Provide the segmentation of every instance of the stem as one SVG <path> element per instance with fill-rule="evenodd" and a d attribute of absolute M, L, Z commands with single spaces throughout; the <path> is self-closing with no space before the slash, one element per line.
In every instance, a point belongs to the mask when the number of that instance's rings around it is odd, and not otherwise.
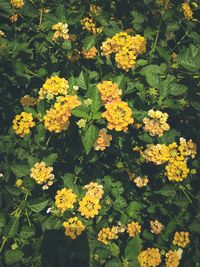
<path fill-rule="evenodd" d="M 0 248 L 0 253 L 1 253 L 7 240 L 7 239 L 4 235 L 3 240 L 3 241 Z"/>
<path fill-rule="evenodd" d="M 31 227 L 32 226 L 28 213 L 27 209 L 26 208 L 25 213 L 29 226 Z"/>
<path fill-rule="evenodd" d="M 169 1 L 169 0 L 165 3 L 165 5 L 163 11 L 161 14 L 161 18 L 160 19 L 158 28 L 154 43 L 152 50 L 152 53 L 154 53 L 156 49 L 157 44 L 160 31 L 162 23 L 162 19 L 167 8 Z"/>
<path fill-rule="evenodd" d="M 194 205 L 190 197 L 186 191 L 185 187 L 181 185 L 179 187 L 185 195 L 191 204 L 194 209 L 197 213 L 199 216 L 200 214 Z"/>

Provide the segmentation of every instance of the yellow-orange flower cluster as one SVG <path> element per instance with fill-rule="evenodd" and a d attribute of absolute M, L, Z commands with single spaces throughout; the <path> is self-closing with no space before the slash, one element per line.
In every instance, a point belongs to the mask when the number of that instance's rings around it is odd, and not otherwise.
<path fill-rule="evenodd" d="M 134 178 L 133 182 L 135 183 L 138 188 L 140 188 L 144 187 L 148 184 L 149 180 L 147 176 L 142 176 L 144 177 L 138 176 L 135 178 Z"/>
<path fill-rule="evenodd" d="M 71 109 L 72 109 L 80 105 L 80 101 L 78 100 L 77 96 L 71 96 L 70 95 L 63 97 L 59 97 L 54 105 L 54 107 L 49 110 L 47 110 L 46 114 L 44 117 L 44 122 L 45 128 L 49 130 L 51 132 L 59 133 L 60 132 L 67 129 L 69 125 L 69 119 L 71 116 Z"/>
<path fill-rule="evenodd" d="M 52 77 L 47 79 L 43 85 L 43 86 L 39 91 L 39 99 L 41 100 L 45 98 L 51 99 L 55 96 L 62 95 L 67 95 L 67 91 L 69 87 L 68 82 L 68 81 L 63 78 L 61 78 L 57 76 L 52 76 Z"/>
<path fill-rule="evenodd" d="M 33 117 L 31 113 L 23 112 L 19 113 L 21 114 L 16 115 L 13 121 L 13 128 L 16 134 L 20 136 L 20 137 L 24 137 L 26 135 L 30 133 L 30 128 L 31 128 L 35 126 L 35 122 L 33 121 Z"/>
<path fill-rule="evenodd" d="M 110 242 L 109 241 L 118 239 L 119 227 L 115 226 L 112 226 L 112 228 L 108 227 L 102 228 L 98 234 L 98 238 L 97 239 L 101 242 L 106 245 Z"/>
<path fill-rule="evenodd" d="M 22 8 L 24 4 L 24 0 L 12 0 L 10 1 L 12 6 L 15 8 Z"/>
<path fill-rule="evenodd" d="M 87 59 L 94 59 L 95 58 L 97 54 L 97 50 L 95 46 L 87 50 L 83 49 L 82 52 L 84 58 Z"/>
<path fill-rule="evenodd" d="M 184 17 L 188 20 L 192 20 L 193 18 L 193 12 L 190 7 L 188 3 L 186 2 L 182 4 L 182 8 L 184 15 Z"/>
<path fill-rule="evenodd" d="M 186 179 L 190 171 L 185 160 L 181 161 L 179 161 L 169 162 L 165 168 L 166 171 L 165 174 L 168 178 L 171 181 L 175 181 L 180 182 L 185 179 Z"/>
<path fill-rule="evenodd" d="M 33 178 L 38 184 L 43 185 L 42 189 L 48 189 L 53 183 L 54 175 L 52 174 L 53 168 L 54 167 L 47 167 L 45 163 L 46 162 L 39 162 L 41 163 L 36 163 L 32 169 L 31 167 L 31 175 L 30 173 L 31 178 Z"/>
<path fill-rule="evenodd" d="M 161 262 L 161 255 L 159 251 L 159 249 L 155 248 L 148 248 L 145 250 L 140 252 L 139 257 L 138 255 L 138 259 L 140 263 L 141 267 L 153 267 L 158 266 Z"/>
<path fill-rule="evenodd" d="M 165 256 L 167 257 L 165 259 L 166 267 L 177 267 L 179 266 L 179 262 L 180 258 L 178 252 L 174 250 L 173 252 L 173 250 L 169 250 L 166 254 Z"/>
<path fill-rule="evenodd" d="M 38 103 L 37 102 L 36 98 L 32 97 L 28 95 L 23 96 L 20 100 L 20 103 L 24 106 L 34 106 Z"/>
<path fill-rule="evenodd" d="M 141 226 L 138 222 L 134 221 L 130 223 L 127 225 L 127 233 L 128 233 L 130 237 L 135 237 L 135 235 L 141 233 Z"/>
<path fill-rule="evenodd" d="M 190 242 L 189 236 L 189 232 L 185 232 L 181 231 L 182 232 L 176 232 L 174 236 L 173 243 L 172 241 L 173 245 L 177 245 L 179 247 L 183 248 L 187 246 Z"/>
<path fill-rule="evenodd" d="M 146 117 L 143 119 L 144 127 L 144 131 L 149 133 L 152 136 L 157 136 L 161 137 L 164 133 L 166 131 L 170 129 L 170 127 L 168 123 L 167 125 L 168 114 L 160 111 L 149 110 L 148 113 L 148 117 Z"/>
<path fill-rule="evenodd" d="M 67 210 L 69 209 L 73 209 L 75 204 L 77 200 L 77 196 L 76 195 L 71 189 L 64 188 L 62 189 L 57 191 L 55 198 L 55 203 L 58 209 L 63 213 Z"/>
<path fill-rule="evenodd" d="M 94 150 L 99 151 L 99 150 L 102 151 L 106 149 L 106 148 L 110 146 L 110 141 L 112 140 L 112 136 L 108 134 L 107 135 L 107 130 L 103 128 L 103 130 L 102 128 L 99 132 L 99 135 L 94 145 Z"/>
<path fill-rule="evenodd" d="M 153 220 L 155 221 L 150 221 L 151 232 L 154 234 L 158 235 L 159 234 L 163 231 L 164 227 L 164 225 L 160 222 L 157 220 Z"/>
<path fill-rule="evenodd" d="M 90 183 L 84 186 L 84 189 L 88 190 L 87 191 L 85 195 L 86 196 L 91 196 L 97 198 L 99 201 L 102 197 L 104 192 L 103 187 L 104 186 L 97 184 L 99 183 L 91 182 Z"/>
<path fill-rule="evenodd" d="M 69 28 L 68 30 L 68 25 L 69 24 L 60 22 L 56 24 L 55 23 L 52 27 L 52 31 L 53 30 L 55 31 L 52 37 L 52 41 L 54 41 L 60 38 L 60 39 L 67 40 L 69 39 L 69 33 L 68 35 Z"/>
<path fill-rule="evenodd" d="M 75 240 L 77 236 L 81 235 L 81 233 L 85 230 L 85 226 L 83 225 L 82 221 L 77 218 L 79 217 L 75 217 L 71 218 L 64 222 L 63 225 L 65 229 L 65 235 L 71 237 L 71 239 Z"/>
<path fill-rule="evenodd" d="M 169 147 L 167 145 L 163 144 L 159 144 L 155 145 L 152 144 L 148 145 L 146 150 L 142 152 L 141 150 L 140 152 L 143 158 L 147 161 L 153 162 L 154 164 L 159 165 L 160 165 L 168 161 L 169 157 Z"/>
<path fill-rule="evenodd" d="M 129 124 L 133 124 L 134 120 L 132 116 L 132 111 L 130 107 L 129 107 L 127 103 L 119 99 L 120 100 L 115 100 L 105 105 L 106 110 L 102 115 L 102 117 L 106 119 L 108 122 L 107 128 L 111 130 L 115 129 L 117 131 L 124 131 L 124 132 L 128 130 L 128 126 Z"/>
<path fill-rule="evenodd" d="M 94 35 L 95 35 L 102 32 L 102 27 L 97 27 L 93 19 L 94 18 L 88 17 L 86 17 L 82 19 L 81 22 L 83 26 L 83 29 L 85 29 L 90 32 Z"/>
<path fill-rule="evenodd" d="M 101 207 L 100 202 L 99 204 L 99 199 L 93 196 L 86 194 L 82 199 L 79 204 L 79 208 L 78 209 L 82 216 L 83 216 L 88 219 L 90 218 L 94 218 L 94 216 L 98 215 L 99 211 Z"/>
<path fill-rule="evenodd" d="M 101 95 L 101 100 L 102 98 L 103 104 L 110 102 L 114 100 L 119 100 L 122 93 L 122 91 L 118 86 L 117 84 L 110 81 L 102 81 L 102 82 L 97 84 L 97 87 Z"/>
<path fill-rule="evenodd" d="M 132 68 L 135 64 L 136 60 L 136 57 L 140 54 L 144 54 L 146 51 L 146 39 L 143 37 L 139 35 L 132 36 L 130 35 L 126 32 L 120 32 L 116 34 L 111 38 L 109 38 L 104 42 L 103 42 L 101 47 L 102 53 L 102 55 L 109 57 L 112 53 L 115 53 L 115 60 L 117 64 L 118 67 L 123 69 L 127 71 Z"/>
<path fill-rule="evenodd" d="M 12 23 L 17 22 L 18 18 L 19 18 L 19 14 L 17 13 L 12 15 L 11 15 L 9 19 Z"/>

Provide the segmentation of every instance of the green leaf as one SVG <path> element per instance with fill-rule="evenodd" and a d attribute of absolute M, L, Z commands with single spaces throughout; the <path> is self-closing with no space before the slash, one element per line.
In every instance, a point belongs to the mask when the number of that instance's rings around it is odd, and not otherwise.
<path fill-rule="evenodd" d="M 96 113 L 101 107 L 101 103 L 102 103 L 101 99 L 100 94 L 96 86 L 96 85 L 94 86 L 90 86 L 90 88 L 87 95 L 88 98 L 92 99 L 92 103 L 90 107 L 91 111 L 94 113 Z"/>
<path fill-rule="evenodd" d="M 85 50 L 89 50 L 91 48 L 95 46 L 96 40 L 94 36 L 92 35 L 88 36 L 83 40 L 83 47 Z"/>
<path fill-rule="evenodd" d="M 184 68 L 190 71 L 191 72 L 195 72 L 199 71 L 200 67 L 200 48 L 194 45 L 190 45 L 189 48 L 185 49 L 184 48 L 180 54 L 179 52 L 178 59 L 178 64 L 182 66 Z"/>
<path fill-rule="evenodd" d="M 154 239 L 154 235 L 151 233 L 145 230 L 145 231 L 142 232 L 142 236 L 147 240 L 149 241 L 153 241 Z"/>
<path fill-rule="evenodd" d="M 101 247 L 97 247 L 94 252 L 94 255 L 97 255 L 99 259 L 104 260 L 108 259 L 110 256 L 110 250 L 106 248 Z"/>
<path fill-rule="evenodd" d="M 176 196 L 176 191 L 174 187 L 169 185 L 164 186 L 162 189 L 161 189 L 155 192 L 157 194 L 159 194 L 163 196 L 168 197 L 174 198 L 175 194 Z"/>
<path fill-rule="evenodd" d="M 93 125 L 90 125 L 90 126 L 86 128 L 86 131 L 85 129 L 82 131 L 81 136 L 82 142 L 86 152 L 86 154 L 90 154 L 89 153 L 95 142 L 98 136 L 99 131 L 97 127 Z"/>
<path fill-rule="evenodd" d="M 180 84 L 172 84 L 170 87 L 170 94 L 174 96 L 178 96 L 183 94 L 186 93 L 187 89 L 188 89 L 187 86 Z"/>
<path fill-rule="evenodd" d="M 83 89 L 87 90 L 88 86 L 88 80 L 85 73 L 82 71 L 81 72 L 78 78 L 77 79 L 77 85 Z"/>
<path fill-rule="evenodd" d="M 15 217 L 11 218 L 11 219 L 6 227 L 5 232 L 5 236 L 9 238 L 12 238 L 16 236 L 18 230 L 19 224 L 19 219 L 18 217 Z"/>
<path fill-rule="evenodd" d="M 14 165 L 10 167 L 12 168 L 11 169 L 14 174 L 18 177 L 20 178 L 23 177 L 27 175 L 29 175 L 30 171 L 29 167 L 25 165 Z"/>
<path fill-rule="evenodd" d="M 4 255 L 5 257 L 5 261 L 7 265 L 12 265 L 13 267 L 13 264 L 17 263 L 22 260 L 24 254 L 21 250 L 17 249 L 13 250 L 6 250 Z"/>
<path fill-rule="evenodd" d="M 4 227 L 6 224 L 6 219 L 4 214 L 2 212 L 0 215 L 0 228 Z"/>
<path fill-rule="evenodd" d="M 126 247 L 125 250 L 125 255 L 124 253 L 125 258 L 131 261 L 136 259 L 138 256 L 141 250 L 141 241 L 138 234 L 128 242 Z"/>
<path fill-rule="evenodd" d="M 45 140 L 46 132 L 46 131 L 45 127 L 41 124 L 40 124 L 36 126 L 37 132 L 34 136 L 34 139 L 37 144 L 39 144 Z"/>
<path fill-rule="evenodd" d="M 21 231 L 20 234 L 20 238 L 24 239 L 28 239 L 33 236 L 34 236 L 35 232 L 34 228 L 33 228 L 29 226 L 24 226 Z"/>
<path fill-rule="evenodd" d="M 29 201 L 29 207 L 32 211 L 37 213 L 43 210 L 44 210 L 48 203 L 48 200 L 44 200 L 43 198 L 36 198 L 38 199 L 33 199 Z"/>
<path fill-rule="evenodd" d="M 10 186 L 12 185 L 8 186 L 5 187 L 8 192 L 12 195 L 17 196 L 21 194 L 22 192 L 20 189 L 15 186 Z"/>
<path fill-rule="evenodd" d="M 87 119 L 89 114 L 88 113 L 88 108 L 87 108 L 83 106 L 80 106 L 76 108 L 71 111 L 72 113 L 75 117 Z"/>
<path fill-rule="evenodd" d="M 123 267 L 123 265 L 119 258 L 114 258 L 112 259 L 106 263 L 105 267 Z"/>
<path fill-rule="evenodd" d="M 58 157 L 58 154 L 56 153 L 52 153 L 46 157 L 45 157 L 41 160 L 44 161 L 48 166 L 52 166 L 56 161 Z"/>

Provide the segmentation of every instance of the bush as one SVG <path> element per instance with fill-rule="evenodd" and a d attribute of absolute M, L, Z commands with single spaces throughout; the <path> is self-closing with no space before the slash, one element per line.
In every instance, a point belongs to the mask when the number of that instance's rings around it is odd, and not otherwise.
<path fill-rule="evenodd" d="M 1 233 L 0 266 L 43 266 L 47 267 L 60 266 L 126 267 L 130 266 L 200 266 L 198 246 L 200 197 L 197 184 L 197 176 L 199 169 L 198 153 L 200 113 L 199 95 L 200 59 L 200 36 L 198 32 L 199 23 L 198 18 L 199 8 L 196 2 L 189 2 L 162 0 L 127 1 L 94 1 L 89 4 L 77 0 L 57 1 L 0 0 L 0 15 L 2 23 L 0 33 L 1 89 L 1 137 L 0 146 L 1 160 L 0 229 Z"/>

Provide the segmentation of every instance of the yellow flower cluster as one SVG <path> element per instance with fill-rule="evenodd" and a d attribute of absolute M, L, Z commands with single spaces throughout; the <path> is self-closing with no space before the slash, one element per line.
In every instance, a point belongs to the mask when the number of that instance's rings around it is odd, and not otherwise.
<path fill-rule="evenodd" d="M 196 146 L 191 139 L 187 141 L 183 138 L 180 138 L 179 142 L 180 142 L 179 146 L 176 142 L 174 142 L 168 145 L 162 144 L 153 145 L 153 144 L 147 146 L 147 149 L 143 151 L 140 150 L 141 156 L 147 161 L 153 162 L 154 164 L 159 165 L 160 165 L 167 162 L 165 169 L 166 170 L 165 174 L 171 182 L 172 181 L 177 181 L 179 182 L 185 179 L 188 175 L 190 170 L 187 166 L 187 161 L 189 157 L 194 158 L 196 155 Z"/>
<path fill-rule="evenodd" d="M 187 165 L 186 161 L 175 161 L 173 162 L 169 162 L 165 168 L 166 171 L 165 174 L 170 181 L 175 181 L 180 182 L 185 179 L 186 179 L 190 171 Z"/>
<path fill-rule="evenodd" d="M 65 235 L 71 237 L 71 239 L 75 240 L 77 236 L 81 235 L 81 233 L 85 230 L 85 226 L 83 225 L 82 221 L 77 218 L 79 217 L 75 217 L 71 218 L 64 222 L 63 225 L 65 229 Z"/>
<path fill-rule="evenodd" d="M 139 257 L 138 255 L 138 259 L 140 263 L 141 267 L 153 267 L 158 266 L 161 262 L 161 255 L 159 251 L 159 249 L 155 248 L 148 248 L 145 250 L 140 252 Z"/>
<path fill-rule="evenodd" d="M 134 178 L 133 182 L 135 183 L 138 188 L 140 188 L 144 187 L 148 184 L 149 180 L 147 176 L 142 176 L 144 177 L 136 176 L 138 177 Z"/>
<path fill-rule="evenodd" d="M 66 210 L 70 209 L 73 209 L 75 204 L 77 200 L 77 195 L 70 189 L 64 188 L 62 189 L 57 191 L 55 198 L 55 203 L 58 208 L 63 214 Z"/>
<path fill-rule="evenodd" d="M 120 99 L 121 93 L 122 95 L 122 90 L 119 88 L 117 84 L 110 81 L 102 81 L 102 82 L 97 84 L 97 87 L 101 95 L 101 100 L 102 98 L 103 104 L 104 104 L 111 101 Z"/>
<path fill-rule="evenodd" d="M 83 216 L 88 219 L 90 218 L 94 218 L 94 216 L 98 215 L 99 211 L 101 207 L 101 205 L 99 203 L 99 199 L 94 196 L 93 196 L 86 194 L 82 199 L 79 204 L 79 208 L 78 209 L 82 216 Z"/>
<path fill-rule="evenodd" d="M 43 187 L 42 187 L 44 190 L 49 188 L 53 183 L 54 175 L 52 174 L 53 168 L 54 167 L 46 167 L 46 166 L 45 162 L 39 162 L 41 163 L 36 163 L 32 169 L 31 167 L 31 172 L 30 177 L 34 179 L 38 184 L 43 185 Z"/>
<path fill-rule="evenodd" d="M 52 37 L 52 41 L 54 41 L 60 38 L 60 39 L 67 40 L 69 39 L 69 33 L 68 35 L 69 28 L 68 30 L 68 25 L 69 24 L 60 22 L 56 24 L 55 23 L 52 27 L 52 31 L 53 30 L 55 31 Z"/>
<path fill-rule="evenodd" d="M 81 22 L 83 26 L 83 29 L 85 29 L 90 32 L 94 35 L 95 35 L 102 32 L 102 27 L 96 27 L 96 25 L 94 21 L 91 17 L 86 17 L 82 19 Z"/>
<path fill-rule="evenodd" d="M 130 223 L 127 225 L 127 233 L 128 233 L 130 237 L 135 237 L 136 234 L 141 233 L 141 226 L 138 222 L 134 221 Z"/>
<path fill-rule="evenodd" d="M 9 19 L 12 23 L 17 22 L 18 18 L 19 18 L 19 14 L 17 13 L 12 15 L 11 15 Z"/>
<path fill-rule="evenodd" d="M 87 50 L 83 49 L 82 52 L 84 58 L 87 59 L 94 59 L 95 58 L 97 54 L 97 50 L 95 46 Z"/>
<path fill-rule="evenodd" d="M 22 0 L 12 0 L 10 1 L 12 6 L 15 8 L 22 8 L 24 4 L 24 1 Z"/>
<path fill-rule="evenodd" d="M 165 264 L 166 262 L 166 267 L 178 267 L 179 265 L 179 259 L 180 261 L 179 254 L 178 255 L 177 251 L 170 250 L 166 253 L 165 257 L 166 255 Z"/>
<path fill-rule="evenodd" d="M 141 150 L 140 152 L 143 158 L 147 161 L 153 162 L 154 164 L 159 165 L 160 165 L 168 161 L 169 157 L 169 147 L 167 145 L 163 144 L 159 144 L 155 145 L 152 144 L 148 145 L 146 150 L 142 152 Z"/>
<path fill-rule="evenodd" d="M 28 95 L 23 96 L 20 100 L 20 104 L 21 102 L 22 106 L 34 106 L 38 103 L 37 102 L 36 98 L 32 97 Z"/>
<path fill-rule="evenodd" d="M 187 20 L 192 20 L 193 18 L 193 12 L 190 7 L 188 3 L 186 2 L 182 4 L 182 8 L 184 15 Z"/>
<path fill-rule="evenodd" d="M 85 119 L 79 119 L 76 123 L 80 129 L 85 127 L 87 123 L 87 120 Z"/>
<path fill-rule="evenodd" d="M 115 61 L 116 61 L 118 67 L 123 69 L 127 71 L 132 68 L 135 64 L 136 60 L 136 57 L 140 54 L 144 54 L 146 51 L 146 39 L 143 37 L 139 35 L 132 36 L 130 35 L 126 32 L 120 32 L 116 34 L 111 38 L 109 38 L 104 42 L 103 42 L 101 47 L 102 53 L 102 55 L 109 57 L 112 53 L 116 53 L 115 57 Z"/>
<path fill-rule="evenodd" d="M 152 136 L 157 136 L 161 137 L 164 133 L 166 131 L 170 129 L 170 127 L 168 123 L 167 125 L 168 114 L 160 111 L 149 110 L 148 113 L 148 117 L 146 117 L 143 119 L 144 127 L 144 131 L 149 133 Z"/>
<path fill-rule="evenodd" d="M 97 184 L 99 183 L 91 182 L 90 183 L 84 186 L 84 189 L 88 190 L 87 191 L 85 195 L 86 196 L 91 196 L 97 198 L 99 201 L 102 197 L 104 192 L 103 187 L 104 186 Z"/>
<path fill-rule="evenodd" d="M 124 131 L 124 132 L 128 130 L 128 126 L 129 124 L 133 124 L 134 120 L 132 116 L 132 111 L 130 107 L 129 107 L 127 103 L 119 99 L 106 104 L 105 106 L 106 110 L 102 115 L 102 117 L 106 119 L 108 122 L 107 128 L 111 130 L 115 129 L 117 131 Z"/>
<path fill-rule="evenodd" d="M 176 232 L 174 236 L 173 243 L 172 241 L 173 245 L 177 245 L 179 247 L 183 248 L 187 246 L 190 242 L 189 236 L 189 232 L 185 232 L 181 231 L 183 232 Z"/>
<path fill-rule="evenodd" d="M 20 114 L 16 115 L 13 121 L 13 128 L 16 134 L 20 136 L 20 137 L 24 137 L 26 135 L 30 133 L 30 128 L 34 127 L 35 126 L 35 122 L 33 121 L 33 117 L 31 113 L 21 112 Z"/>
<path fill-rule="evenodd" d="M 94 150 L 99 151 L 99 150 L 102 151 L 106 149 L 106 147 L 109 147 L 110 145 L 110 141 L 112 140 L 112 136 L 108 134 L 107 135 L 107 130 L 103 128 L 103 130 L 102 128 L 99 132 L 99 135 L 94 145 Z"/>
<path fill-rule="evenodd" d="M 106 245 L 110 242 L 109 241 L 118 239 L 119 227 L 115 226 L 112 226 L 112 228 L 108 227 L 102 228 L 98 234 L 98 238 L 97 239 L 101 242 Z"/>
<path fill-rule="evenodd" d="M 17 179 L 15 183 L 15 185 L 19 188 L 21 188 L 23 184 L 23 180 L 21 179 Z"/>
<path fill-rule="evenodd" d="M 59 133 L 60 132 L 67 129 L 69 125 L 69 119 L 71 115 L 71 109 L 72 109 L 80 105 L 80 101 L 78 99 L 76 95 L 72 96 L 69 95 L 64 97 L 59 97 L 54 105 L 54 107 L 49 110 L 47 110 L 46 114 L 44 117 L 44 122 L 45 128 L 49 130 L 51 132 Z"/>
<path fill-rule="evenodd" d="M 63 78 L 61 78 L 57 76 L 52 76 L 52 77 L 47 79 L 43 85 L 43 86 L 39 91 L 39 99 L 42 100 L 46 97 L 49 99 L 51 99 L 55 96 L 62 95 L 67 95 L 67 91 L 69 87 L 68 82 L 68 81 Z"/>
<path fill-rule="evenodd" d="M 90 4 L 90 13 L 93 13 L 95 15 L 99 15 L 100 14 L 102 10 L 101 7 L 100 7 L 95 4 Z"/>
<path fill-rule="evenodd" d="M 155 221 L 150 221 L 151 232 L 154 234 L 158 235 L 159 234 L 164 230 L 164 225 L 160 222 L 157 220 L 153 220 Z"/>

